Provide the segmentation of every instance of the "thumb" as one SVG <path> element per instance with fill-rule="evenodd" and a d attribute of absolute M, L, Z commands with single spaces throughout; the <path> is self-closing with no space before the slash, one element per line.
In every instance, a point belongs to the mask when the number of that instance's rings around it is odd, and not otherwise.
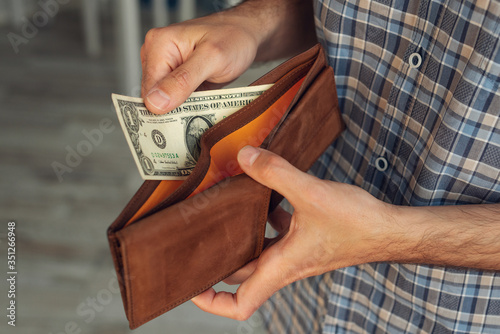
<path fill-rule="evenodd" d="M 299 170 L 293 166 L 287 161 L 281 157 L 269 151 L 251 146 L 245 146 L 238 152 L 238 161 L 242 170 L 248 175 L 258 182 L 278 192 L 288 199 L 293 206 L 300 201 L 301 193 L 303 189 L 307 189 L 308 185 L 313 181 L 313 177 Z"/>
<path fill-rule="evenodd" d="M 144 101 L 148 110 L 154 113 L 163 114 L 176 108 L 182 104 L 211 74 L 210 70 L 211 66 L 207 66 L 206 61 L 202 56 L 203 52 L 193 52 L 190 58 L 170 72 L 154 86 L 147 94 Z"/>

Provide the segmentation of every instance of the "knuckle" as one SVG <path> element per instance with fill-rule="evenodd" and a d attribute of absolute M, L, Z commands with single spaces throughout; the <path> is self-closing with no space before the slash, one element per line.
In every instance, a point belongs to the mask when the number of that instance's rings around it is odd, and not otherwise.
<path fill-rule="evenodd" d="M 210 41 L 212 42 L 208 42 L 204 43 L 204 52 L 211 61 L 211 62 L 216 63 L 220 63 L 225 61 L 226 53 L 227 55 L 226 48 L 223 42 L 216 41 L 214 42 Z"/>
<path fill-rule="evenodd" d="M 172 72 L 172 77 L 175 81 L 177 85 L 178 86 L 183 90 L 189 89 L 190 88 L 191 76 L 190 72 L 186 69 L 181 67 L 176 70 L 176 71 Z"/>
<path fill-rule="evenodd" d="M 262 169 L 262 175 L 267 179 L 271 179 L 277 177 L 285 167 L 284 162 L 281 158 L 275 155 L 267 155 L 260 161 L 258 161 L 260 157 L 256 160 L 260 165 Z"/>
<path fill-rule="evenodd" d="M 161 45 L 170 40 L 174 40 L 176 36 L 180 34 L 180 30 L 172 26 L 152 28 L 146 33 L 145 38 L 145 45 L 148 46 Z"/>
<path fill-rule="evenodd" d="M 220 56 L 224 54 L 224 46 L 219 42 L 211 42 L 206 44 L 206 52 L 210 54 L 211 56 L 216 57 Z"/>
<path fill-rule="evenodd" d="M 159 28 L 152 28 L 146 33 L 145 40 L 145 45 L 149 45 L 153 43 L 157 37 Z"/>
<path fill-rule="evenodd" d="M 308 203 L 323 203 L 327 197 L 329 199 L 329 191 L 330 189 L 326 183 L 319 180 L 313 179 L 309 181 L 308 187 L 303 188 L 303 197 L 306 198 Z"/>
<path fill-rule="evenodd" d="M 253 311 L 249 309 L 246 309 L 236 315 L 235 318 L 235 320 L 242 321 L 246 321 L 251 317 L 254 312 Z"/>

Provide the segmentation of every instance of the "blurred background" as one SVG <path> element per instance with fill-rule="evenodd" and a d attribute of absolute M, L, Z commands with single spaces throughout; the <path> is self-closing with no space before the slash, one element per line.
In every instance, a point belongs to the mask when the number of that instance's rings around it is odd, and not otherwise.
<path fill-rule="evenodd" d="M 140 87 L 140 65 L 139 50 L 146 32 L 151 28 L 219 11 L 234 3 L 226 0 L 141 1 L 137 0 L 0 0 L 0 266 L 1 270 L 0 295 L 0 333 L 44 334 L 79 333 L 130 333 L 119 293 L 116 289 L 116 279 L 106 237 L 106 230 L 142 183 L 112 106 L 110 95 L 116 93 L 139 96 Z M 262 333 L 259 316 L 255 316 L 243 323 L 203 313 L 189 302 L 141 327 L 132 333 Z M 16 327 L 8 325 L 7 311 L 8 299 L 7 235 L 9 221 L 16 222 Z M 255 65 L 231 86 L 245 86 L 277 64 Z M 67 158 L 79 148 L 85 151 L 85 156 Z M 99 132 L 91 146 L 85 134 Z"/>

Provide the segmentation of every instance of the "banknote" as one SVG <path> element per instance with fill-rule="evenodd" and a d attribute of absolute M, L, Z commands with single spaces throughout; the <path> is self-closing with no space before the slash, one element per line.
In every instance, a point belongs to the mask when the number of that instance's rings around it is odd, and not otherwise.
<path fill-rule="evenodd" d="M 112 94 L 112 98 L 121 126 L 142 178 L 146 180 L 181 180 L 186 178 L 194 168 L 201 152 L 200 143 L 201 136 L 206 130 L 251 102 L 273 85 L 254 86 L 198 92 L 194 92 L 182 105 L 166 114 L 160 115 L 154 114 L 147 110 L 142 98 Z"/>

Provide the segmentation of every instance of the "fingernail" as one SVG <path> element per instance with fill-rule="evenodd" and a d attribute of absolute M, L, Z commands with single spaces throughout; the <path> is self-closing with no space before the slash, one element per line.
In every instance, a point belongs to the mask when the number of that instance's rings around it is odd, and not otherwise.
<path fill-rule="evenodd" d="M 245 146 L 239 151 L 238 156 L 238 161 L 242 164 L 250 166 L 252 166 L 255 161 L 260 154 L 260 150 L 254 147 L 250 146 Z"/>
<path fill-rule="evenodd" d="M 149 93 L 146 98 L 150 104 L 151 104 L 158 109 L 163 110 L 161 111 L 165 110 L 168 105 L 170 101 L 170 98 L 162 91 L 158 89 L 156 89 Z"/>

